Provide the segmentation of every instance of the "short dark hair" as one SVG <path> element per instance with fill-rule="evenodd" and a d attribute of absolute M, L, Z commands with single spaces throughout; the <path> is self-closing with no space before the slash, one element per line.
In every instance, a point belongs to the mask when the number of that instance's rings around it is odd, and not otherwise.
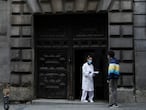
<path fill-rule="evenodd" d="M 114 57 L 115 55 L 114 51 L 110 50 L 109 52 L 108 50 L 108 54 L 110 57 Z"/>
<path fill-rule="evenodd" d="M 93 56 L 89 55 L 86 57 L 87 59 L 92 58 L 92 57 Z"/>

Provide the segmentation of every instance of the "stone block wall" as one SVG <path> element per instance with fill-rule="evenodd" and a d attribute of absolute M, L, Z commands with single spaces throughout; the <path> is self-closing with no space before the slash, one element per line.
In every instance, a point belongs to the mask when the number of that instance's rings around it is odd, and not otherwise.
<path fill-rule="evenodd" d="M 136 82 L 136 101 L 139 102 L 146 102 L 146 82 L 145 84 L 146 78 L 146 60 L 145 62 L 146 56 L 146 0 L 134 0 L 134 35 L 135 51 L 135 66 Z"/>
<path fill-rule="evenodd" d="M 134 25 L 133 16 L 133 0 L 115 0 L 113 3 L 109 12 L 109 49 L 114 50 L 116 54 L 116 56 L 120 61 L 120 69 L 121 75 L 120 79 L 118 83 L 118 101 L 121 102 L 125 102 L 129 101 L 131 102 L 135 102 L 135 92 L 134 94 L 135 86 L 135 78 L 134 65 L 135 61 L 134 56 L 134 40 L 133 23 Z"/>
<path fill-rule="evenodd" d="M 3 82 L 8 82 L 9 80 L 9 74 L 10 76 L 9 71 L 9 61 L 10 63 L 9 58 L 9 39 L 7 29 L 8 31 L 8 15 L 9 17 L 8 12 L 8 2 L 4 1 L 0 1 L 0 17 L 1 15 L 0 20 L 0 83 Z"/>
<path fill-rule="evenodd" d="M 32 49 L 33 45 L 32 36 L 32 16 L 31 12 L 28 7 L 26 3 L 26 0 L 11 0 L 10 3 L 10 11 L 11 9 L 10 16 L 10 34 L 9 38 L 10 42 L 10 62 L 11 60 L 10 66 L 10 70 L 11 78 L 10 76 L 11 90 L 11 100 L 20 101 L 24 101 L 31 100 L 33 97 L 33 74 L 33 69 L 32 64 L 33 60 Z M 19 98 L 18 96 L 19 93 Z"/>
<path fill-rule="evenodd" d="M 3 95 L 2 92 L 3 84 L 7 82 L 9 82 L 10 78 L 9 80 L 10 76 L 10 68 L 9 63 L 10 65 L 9 52 L 9 39 L 7 29 L 8 31 L 8 18 L 9 14 L 8 7 L 8 2 L 3 0 L 0 0 L 0 102 L 3 100 L 1 100 Z"/>

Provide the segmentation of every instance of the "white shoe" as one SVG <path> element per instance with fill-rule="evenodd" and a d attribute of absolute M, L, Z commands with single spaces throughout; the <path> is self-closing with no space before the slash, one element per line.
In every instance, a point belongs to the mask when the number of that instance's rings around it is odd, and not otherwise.
<path fill-rule="evenodd" d="M 111 105 L 110 108 L 118 108 L 120 106 L 116 105 Z"/>
<path fill-rule="evenodd" d="M 81 100 L 81 102 L 87 103 L 89 101 L 85 100 Z"/>
<path fill-rule="evenodd" d="M 88 100 L 92 103 L 95 101 L 92 100 Z"/>
<path fill-rule="evenodd" d="M 112 106 L 115 108 L 118 108 L 119 106 L 117 104 Z"/>

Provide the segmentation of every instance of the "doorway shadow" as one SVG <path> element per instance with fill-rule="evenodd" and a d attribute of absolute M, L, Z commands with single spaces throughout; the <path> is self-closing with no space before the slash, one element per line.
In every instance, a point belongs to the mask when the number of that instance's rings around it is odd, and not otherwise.
<path fill-rule="evenodd" d="M 97 100 L 104 100 L 108 99 L 108 87 L 106 81 L 107 77 L 106 79 L 107 73 L 107 67 L 106 50 L 105 48 L 97 48 L 95 49 L 76 49 L 74 52 L 75 56 L 74 61 L 75 62 L 74 65 L 74 82 L 75 94 L 74 92 L 75 96 L 75 99 L 80 99 L 82 90 L 81 91 L 82 81 L 82 65 L 86 62 L 86 58 L 88 55 L 92 56 L 93 60 L 94 69 L 95 71 L 99 71 L 99 74 L 97 75 L 95 75 L 94 80 L 94 99 Z"/>

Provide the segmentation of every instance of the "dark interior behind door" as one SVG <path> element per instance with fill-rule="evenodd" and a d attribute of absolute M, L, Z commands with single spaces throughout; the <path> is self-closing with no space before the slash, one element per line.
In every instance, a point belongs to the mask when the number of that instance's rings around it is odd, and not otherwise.
<path fill-rule="evenodd" d="M 94 99 L 99 100 L 99 99 L 102 100 L 107 98 L 105 97 L 107 97 L 105 92 L 107 92 L 106 77 L 106 49 L 104 48 L 98 48 L 94 49 L 79 49 L 75 50 L 75 97 L 76 99 L 80 99 L 82 90 L 81 91 L 82 79 L 82 67 L 83 63 L 87 62 L 86 61 L 86 57 L 89 55 L 93 57 L 93 61 L 94 69 L 95 71 L 99 71 L 100 72 L 97 76 L 96 74 L 94 78 L 94 82 L 95 94 L 94 92 L 95 96 Z"/>

